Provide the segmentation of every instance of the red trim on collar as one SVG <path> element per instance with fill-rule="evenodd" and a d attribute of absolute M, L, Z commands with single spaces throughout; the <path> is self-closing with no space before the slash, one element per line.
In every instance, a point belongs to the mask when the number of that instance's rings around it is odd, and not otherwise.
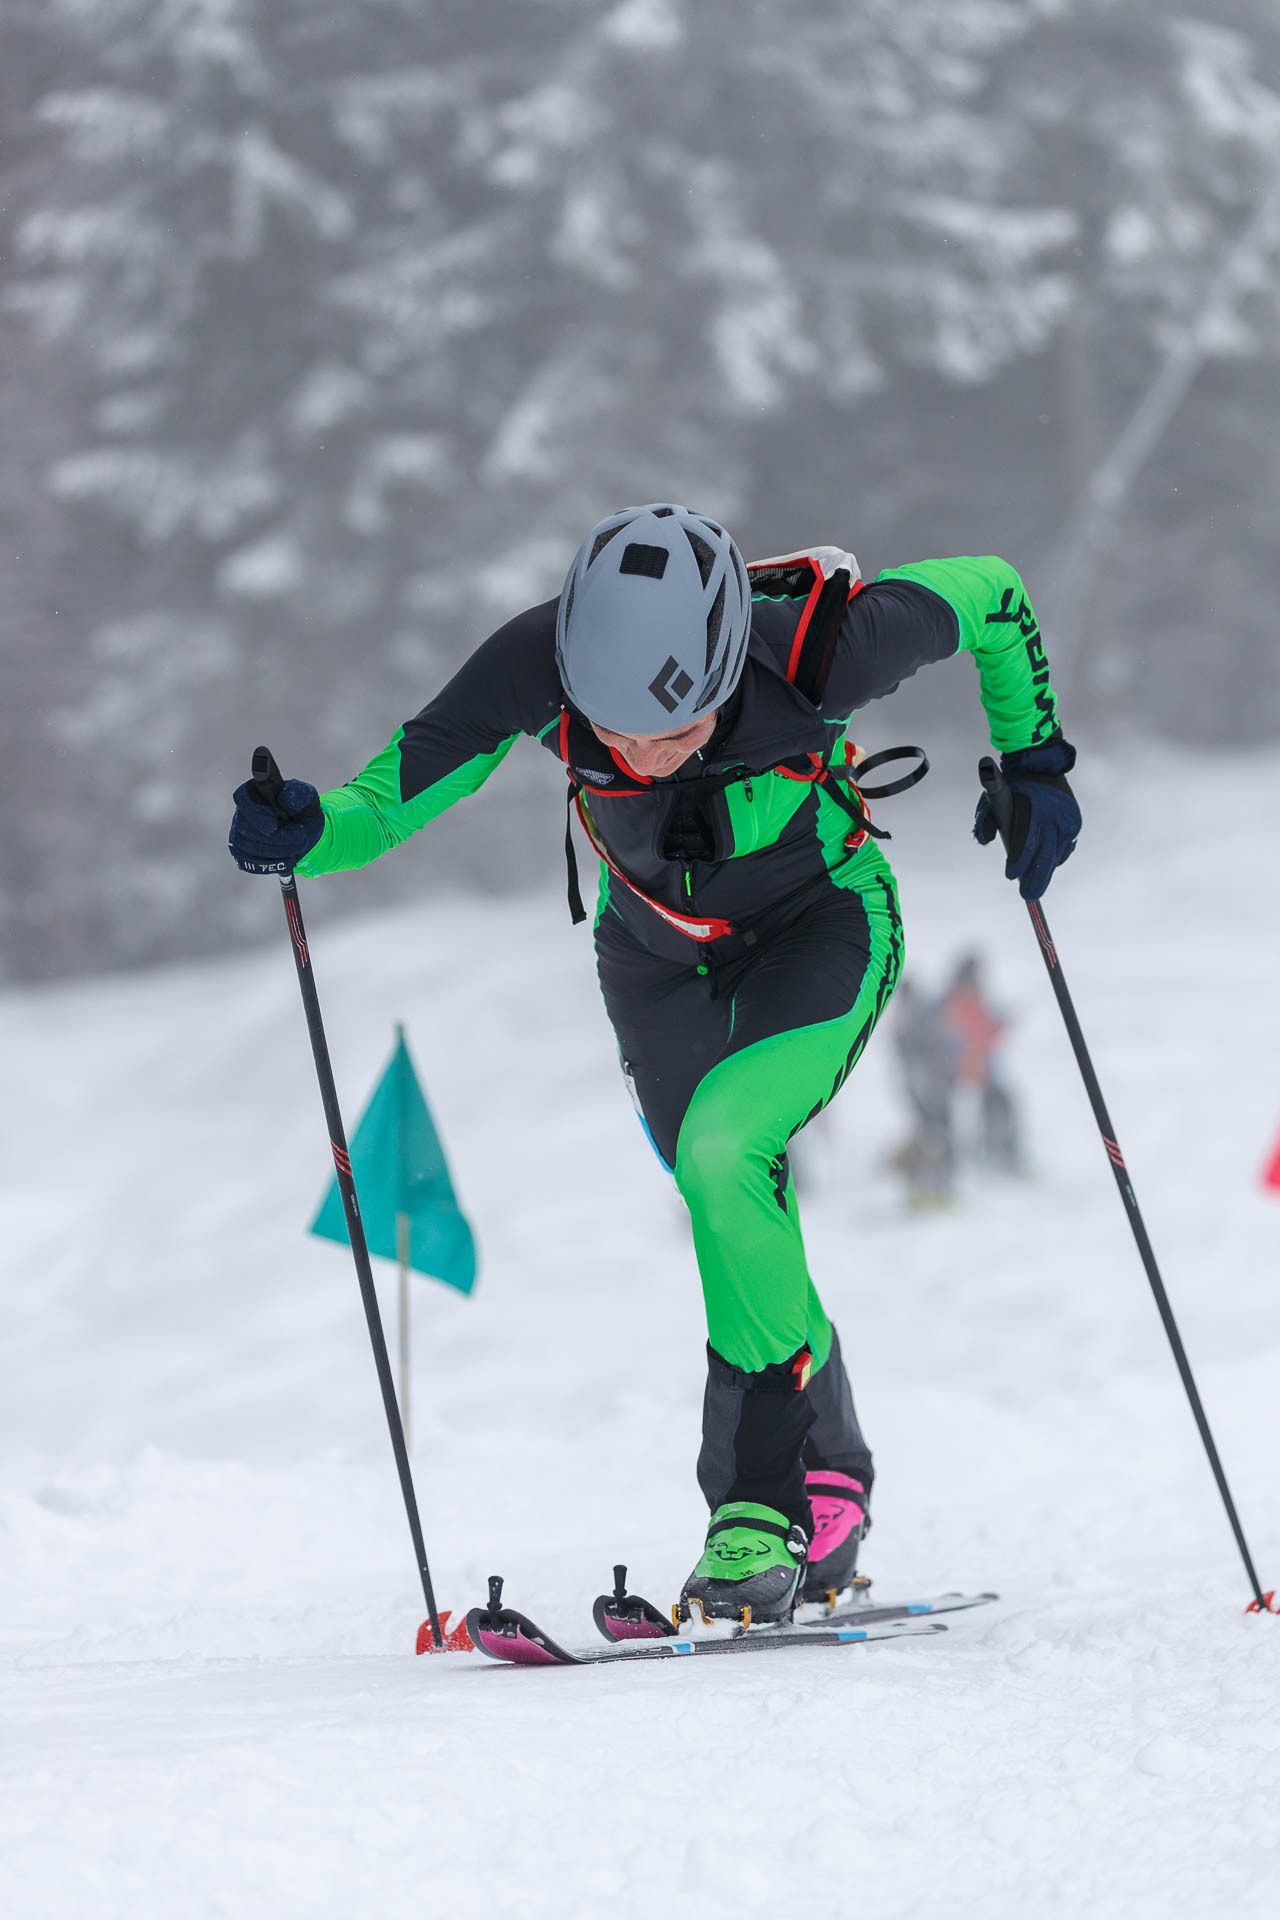
<path fill-rule="evenodd" d="M 608 752 L 616 765 L 630 778 L 646 786 L 654 785 L 654 777 L 641 775 L 618 753 L 601 740 L 600 744 L 605 745 Z M 595 737 L 599 739 L 598 733 Z"/>

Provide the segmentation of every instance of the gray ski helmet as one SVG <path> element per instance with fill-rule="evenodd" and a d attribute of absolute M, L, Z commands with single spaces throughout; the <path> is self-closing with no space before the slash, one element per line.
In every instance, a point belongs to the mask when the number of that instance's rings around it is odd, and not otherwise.
<path fill-rule="evenodd" d="M 581 546 L 567 574 L 558 609 L 556 659 L 562 685 L 571 703 L 596 724 L 619 734 L 650 735 L 674 731 L 710 713 L 734 691 L 744 666 L 752 608 L 745 564 L 734 541 L 718 523 L 681 506 L 659 503 L 621 511 L 597 523 Z"/>

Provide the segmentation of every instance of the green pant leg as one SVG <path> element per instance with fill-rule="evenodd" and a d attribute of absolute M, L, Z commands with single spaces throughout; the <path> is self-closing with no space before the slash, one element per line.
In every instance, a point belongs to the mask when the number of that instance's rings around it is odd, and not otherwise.
<path fill-rule="evenodd" d="M 753 1372 L 788 1358 L 814 1335 L 829 1350 L 830 1327 L 808 1273 L 793 1186 L 783 1174 L 787 1141 L 837 1090 L 862 1051 L 896 981 L 902 946 L 892 890 L 879 902 L 867 900 L 872 955 L 852 1008 L 837 1018 L 766 1037 L 721 1059 L 697 1086 L 680 1129 L 674 1173 L 691 1215 L 712 1347 L 734 1366 Z"/>
<path fill-rule="evenodd" d="M 806 1298 L 806 1329 L 805 1340 L 812 1357 L 812 1372 L 817 1373 L 826 1363 L 832 1347 L 833 1329 L 815 1285 L 809 1277 Z M 794 1178 L 789 1168 L 787 1190 L 787 1203 L 789 1214 L 798 1221 Z"/>

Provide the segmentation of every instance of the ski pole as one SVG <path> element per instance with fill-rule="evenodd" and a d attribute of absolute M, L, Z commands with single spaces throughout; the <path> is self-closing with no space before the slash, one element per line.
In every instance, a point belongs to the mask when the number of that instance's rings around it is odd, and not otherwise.
<path fill-rule="evenodd" d="M 1040 901 L 1026 901 L 1027 909 L 1148 1279 L 1254 1595 L 1248 1611 L 1276 1611 L 1275 1594 L 1262 1591 L 1230 1490 L 1116 1137 Z M 993 758 L 984 755 L 979 764 L 979 779 L 989 798 L 993 816 L 1007 853 L 1014 798 Z"/>
<path fill-rule="evenodd" d="M 414 1487 L 353 1176 L 294 874 L 280 874 L 280 883 L 336 1172 L 408 1522 L 429 1617 L 433 1650 L 440 1651 L 444 1643 L 430 1576 Z M 284 781 L 269 750 L 260 746 L 253 754 L 251 783 L 263 804 L 273 805 Z"/>

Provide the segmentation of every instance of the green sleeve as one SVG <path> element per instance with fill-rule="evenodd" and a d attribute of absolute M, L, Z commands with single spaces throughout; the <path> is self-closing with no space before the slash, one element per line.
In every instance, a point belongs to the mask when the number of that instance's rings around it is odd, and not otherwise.
<path fill-rule="evenodd" d="M 295 869 L 304 878 L 359 868 L 400 843 L 459 800 L 477 791 L 510 749 L 518 734 L 510 734 L 492 751 L 476 754 L 406 801 L 401 800 L 401 744 L 405 729 L 399 728 L 390 743 L 352 781 L 320 796 L 325 822 L 322 837 Z"/>
<path fill-rule="evenodd" d="M 1017 570 L 997 556 L 963 557 L 929 560 L 883 571 L 878 580 L 903 579 L 925 586 L 952 606 L 959 628 L 958 650 L 969 652 L 978 670 L 981 700 L 987 716 L 993 747 L 1005 752 L 1045 742 L 1058 728 L 1057 705 L 1038 623 Z"/>

